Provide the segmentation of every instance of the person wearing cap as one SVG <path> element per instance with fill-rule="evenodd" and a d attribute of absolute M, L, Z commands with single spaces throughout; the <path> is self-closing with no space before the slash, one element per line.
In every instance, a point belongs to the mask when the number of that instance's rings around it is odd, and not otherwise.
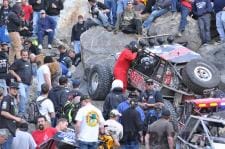
<path fill-rule="evenodd" d="M 16 60 L 10 67 L 9 70 L 10 74 L 14 77 L 19 84 L 19 93 L 20 97 L 19 106 L 19 114 L 23 115 L 27 114 L 26 111 L 26 106 L 29 100 L 30 92 L 30 87 L 32 80 L 33 74 L 32 70 L 32 66 L 29 60 L 28 51 L 26 50 L 22 50 L 21 53 L 21 59 Z"/>
<path fill-rule="evenodd" d="M 57 119 L 58 118 L 60 118 L 62 114 L 62 109 L 65 104 L 66 100 L 67 100 L 67 96 L 69 92 L 68 85 L 68 78 L 65 76 L 61 76 L 59 79 L 59 85 L 52 88 L 49 92 L 48 97 L 53 102 L 55 109 Z"/>
<path fill-rule="evenodd" d="M 87 30 L 87 26 L 82 15 L 79 15 L 78 18 L 78 23 L 75 24 L 72 29 L 71 38 L 71 45 L 73 45 L 73 50 L 74 50 L 76 55 L 80 57 L 78 58 L 81 58 L 81 51 L 80 38 L 81 34 Z"/>
<path fill-rule="evenodd" d="M 80 98 L 81 106 L 83 106 L 79 109 L 75 118 L 76 121 L 75 128 L 78 138 L 79 143 L 79 147 L 82 149 L 90 148 L 95 149 L 97 149 L 98 142 L 99 128 L 102 132 L 104 128 L 104 123 L 105 121 L 100 110 L 91 103 L 91 100 L 89 96 L 85 95 L 84 95 Z"/>
<path fill-rule="evenodd" d="M 44 37 L 46 34 L 48 37 L 48 48 L 50 49 L 52 48 L 52 44 L 54 37 L 54 31 L 56 27 L 56 22 L 50 17 L 46 14 L 45 10 L 41 10 L 40 13 L 41 16 L 40 17 L 38 20 L 38 24 L 37 22 L 38 28 L 38 44 L 39 44 L 38 48 L 40 49 L 44 48 L 42 47 L 43 43 Z"/>
<path fill-rule="evenodd" d="M 77 53 L 73 50 L 69 50 L 68 52 L 68 56 L 71 58 L 72 62 L 72 63 L 76 68 L 78 66 L 81 61 L 81 55 L 79 54 L 75 54 Z"/>
<path fill-rule="evenodd" d="M 32 136 L 28 131 L 28 123 L 17 123 L 16 137 L 14 137 L 12 145 L 12 148 L 10 149 L 18 149 L 18 147 L 25 149 L 35 149 L 37 145 L 36 144 Z"/>
<path fill-rule="evenodd" d="M 121 115 L 120 121 L 123 127 L 123 137 L 121 141 L 121 148 L 124 149 L 139 149 L 139 143 L 141 143 L 143 142 L 142 135 L 143 124 L 143 120 L 141 120 L 141 116 L 139 112 L 137 110 L 138 103 L 136 98 L 132 97 L 131 99 L 130 97 L 129 105 L 130 105 L 127 109 L 122 112 L 122 117 Z"/>
<path fill-rule="evenodd" d="M 122 139 L 123 135 L 123 127 L 118 121 L 120 116 L 121 117 L 122 115 L 118 110 L 114 109 L 113 108 L 110 112 L 109 117 L 110 117 L 104 124 L 105 130 L 105 134 L 108 135 L 112 136 L 112 137 L 114 141 L 114 146 L 115 148 L 120 146 L 119 140 L 120 141 Z"/>
<path fill-rule="evenodd" d="M 110 93 L 106 96 L 103 106 L 103 115 L 105 119 L 108 119 L 110 115 L 110 111 L 113 109 L 116 109 L 119 104 L 126 100 L 126 98 L 124 94 L 123 93 L 123 82 L 120 80 L 117 79 L 113 81 Z"/>
<path fill-rule="evenodd" d="M 1 121 L 0 125 L 0 129 L 5 129 L 7 132 L 7 141 L 2 145 L 3 149 L 11 149 L 12 141 L 13 141 L 13 137 L 15 137 L 16 129 L 16 123 L 14 122 L 18 122 L 20 123 L 25 121 L 21 118 L 16 116 L 18 114 L 18 110 L 16 107 L 17 105 L 16 100 L 17 102 L 18 90 L 19 88 L 18 83 L 14 82 L 11 82 L 9 86 L 9 92 L 7 96 L 4 96 L 0 105 L 1 112 L 0 117 L 0 121 Z"/>
<path fill-rule="evenodd" d="M 119 15 L 118 14 L 116 25 L 116 29 L 114 30 L 114 34 L 115 33 L 120 30 L 124 33 L 131 34 L 129 33 L 134 33 L 140 35 L 142 34 L 142 22 L 137 13 L 134 9 L 133 2 L 131 2 L 129 1 L 125 10 Z"/>
<path fill-rule="evenodd" d="M 125 48 L 121 53 L 115 63 L 113 71 L 114 78 L 117 79 L 121 80 L 123 83 L 123 91 L 125 92 L 127 88 L 128 84 L 127 76 L 128 70 L 132 62 L 132 61 L 136 59 L 138 50 L 139 50 L 138 47 L 139 46 L 137 42 L 135 41 L 131 41 Z"/>
<path fill-rule="evenodd" d="M 132 102 L 136 102 L 134 103 L 138 105 L 134 108 L 137 110 L 141 117 L 141 121 L 144 122 L 145 118 L 145 116 L 144 112 L 140 106 L 138 104 L 138 96 L 136 92 L 133 91 L 129 93 L 128 98 L 128 99 L 122 102 L 117 106 L 117 110 L 121 113 L 122 113 L 130 107 L 131 107 L 131 101 L 132 99 Z"/>
<path fill-rule="evenodd" d="M 145 148 L 149 149 L 149 145 L 151 149 L 153 148 L 153 149 L 157 148 L 158 149 L 174 149 L 174 136 L 175 132 L 173 128 L 173 126 L 169 120 L 170 120 L 170 111 L 166 109 L 165 108 L 162 112 L 162 114 L 161 118 L 150 125 L 148 129 L 148 133 L 146 136 L 146 143 L 147 147 Z"/>

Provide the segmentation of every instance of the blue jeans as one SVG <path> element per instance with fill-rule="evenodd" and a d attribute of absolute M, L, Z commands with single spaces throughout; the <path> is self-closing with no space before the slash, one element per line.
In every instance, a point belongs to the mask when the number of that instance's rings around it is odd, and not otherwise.
<path fill-rule="evenodd" d="M 8 32 L 7 27 L 6 25 L 2 25 L 0 28 L 0 42 L 5 42 L 10 43 L 10 40 Z"/>
<path fill-rule="evenodd" d="M 171 0 L 171 12 L 177 12 L 177 10 L 178 0 Z"/>
<path fill-rule="evenodd" d="M 48 37 L 48 44 L 52 44 L 54 37 L 54 31 L 47 32 L 45 31 L 39 31 L 38 34 L 38 41 L 39 45 L 42 45 L 43 43 L 44 36 L 47 35 Z"/>
<path fill-rule="evenodd" d="M 6 142 L 4 143 L 0 146 L 1 148 L 2 149 L 11 149 L 12 144 L 13 140 L 13 136 L 9 136 Z"/>
<path fill-rule="evenodd" d="M 108 19 L 108 20 L 111 24 L 115 25 L 116 21 L 116 19 L 117 15 L 116 17 L 117 13 L 116 15 L 117 7 L 117 0 L 104 0 L 104 4 L 110 9 L 110 13 L 108 15 L 107 13 Z"/>
<path fill-rule="evenodd" d="M 51 18 L 55 21 L 55 28 L 54 33 L 55 35 L 55 30 L 56 30 L 59 18 L 59 16 L 48 16 Z"/>
<path fill-rule="evenodd" d="M 3 95 L 6 96 L 7 94 L 7 87 L 6 80 L 4 79 L 0 79 L 0 87 L 4 89 Z"/>
<path fill-rule="evenodd" d="M 161 9 L 157 10 L 154 10 L 144 22 L 143 24 L 143 28 L 147 28 L 148 30 L 150 28 L 152 23 L 155 19 L 168 12 L 168 9 Z"/>
<path fill-rule="evenodd" d="M 76 54 L 80 53 L 81 48 L 80 41 L 74 41 L 74 46 L 73 47 Z"/>
<path fill-rule="evenodd" d="M 184 31 L 187 24 L 187 18 L 190 12 L 190 11 L 187 7 L 183 6 L 181 6 L 181 18 L 179 27 L 178 31 L 181 32 L 183 32 Z"/>
<path fill-rule="evenodd" d="M 26 114 L 26 106 L 28 102 L 30 93 L 30 86 L 23 83 L 19 83 L 19 92 L 20 96 L 19 109 L 19 114 L 23 114 L 22 115 Z"/>
<path fill-rule="evenodd" d="M 211 41 L 210 24 L 211 26 L 211 16 L 208 12 L 207 14 L 205 14 L 199 17 L 198 19 L 198 23 L 200 31 L 200 36 L 202 40 L 203 45 L 205 43 L 207 43 Z"/>
<path fill-rule="evenodd" d="M 118 0 L 117 3 L 117 12 L 116 10 L 117 15 L 122 13 L 125 9 L 127 5 L 128 1 L 131 1 L 129 0 Z"/>
<path fill-rule="evenodd" d="M 79 141 L 79 145 L 80 149 L 97 149 L 98 143 L 96 142 L 89 142 Z"/>
<path fill-rule="evenodd" d="M 34 11 L 33 14 L 33 34 L 37 34 L 38 32 L 38 25 L 37 24 L 40 16 L 40 12 Z"/>
<path fill-rule="evenodd" d="M 223 13 L 225 12 L 221 11 L 217 13 L 216 14 L 216 24 L 217 30 L 219 34 L 220 38 L 220 40 L 225 41 L 225 22 L 222 21 L 222 13 Z"/>
<path fill-rule="evenodd" d="M 139 149 L 139 143 L 135 141 L 130 141 L 132 142 L 128 142 L 125 144 L 121 145 L 121 149 Z"/>
<path fill-rule="evenodd" d="M 104 14 L 101 12 L 99 12 L 98 15 L 98 19 L 100 22 L 98 23 L 96 23 L 105 27 L 109 26 L 108 17 Z"/>

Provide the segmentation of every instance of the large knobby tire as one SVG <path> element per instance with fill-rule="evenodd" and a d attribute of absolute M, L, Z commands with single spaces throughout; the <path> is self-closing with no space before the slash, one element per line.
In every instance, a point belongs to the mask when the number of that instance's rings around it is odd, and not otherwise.
<path fill-rule="evenodd" d="M 104 100 L 108 93 L 109 93 L 111 86 L 113 75 L 112 77 L 111 69 L 107 66 L 98 64 L 94 66 L 90 71 L 88 79 L 88 92 L 91 98 L 95 100 Z"/>
<path fill-rule="evenodd" d="M 206 89 L 210 89 L 218 86 L 218 85 L 220 81 L 220 74 L 217 68 L 212 64 L 204 60 L 200 59 L 195 59 L 186 64 L 186 65 L 182 71 L 182 75 L 184 84 L 192 91 L 197 94 L 203 94 L 203 91 Z"/>
<path fill-rule="evenodd" d="M 178 116 L 176 111 L 172 103 L 168 100 L 165 99 L 163 100 L 165 109 L 169 110 L 171 115 L 170 118 L 171 121 L 175 130 L 178 130 Z"/>

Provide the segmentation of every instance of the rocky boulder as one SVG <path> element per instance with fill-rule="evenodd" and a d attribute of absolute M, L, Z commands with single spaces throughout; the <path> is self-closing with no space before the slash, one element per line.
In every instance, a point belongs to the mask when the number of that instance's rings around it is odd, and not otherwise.
<path fill-rule="evenodd" d="M 116 53 L 120 52 L 130 41 L 136 40 L 135 36 L 133 35 L 128 35 L 120 32 L 116 34 L 112 32 L 108 32 L 108 31 L 101 27 L 94 27 L 82 34 L 81 39 L 82 57 L 82 61 L 85 69 L 94 67 L 93 66 L 93 65 L 98 64 L 103 64 L 112 66 L 115 60 L 115 57 Z"/>
<path fill-rule="evenodd" d="M 178 31 L 178 29 L 180 21 L 180 13 L 177 13 L 174 19 L 172 19 L 172 14 L 170 13 L 168 13 L 156 19 L 152 25 L 150 31 L 149 29 L 149 34 L 155 35 L 156 33 L 157 35 L 164 34 L 168 34 L 175 35 Z M 175 37 L 175 42 L 188 42 L 187 47 L 192 50 L 196 51 L 200 48 L 201 44 L 201 40 L 199 36 L 199 30 L 198 26 L 197 21 L 193 19 L 190 17 L 188 17 L 188 23 L 186 27 L 182 37 L 176 38 Z"/>

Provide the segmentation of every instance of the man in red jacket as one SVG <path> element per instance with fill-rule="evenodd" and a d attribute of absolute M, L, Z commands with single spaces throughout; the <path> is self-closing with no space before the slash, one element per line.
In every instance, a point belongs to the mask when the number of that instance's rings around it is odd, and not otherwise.
<path fill-rule="evenodd" d="M 27 0 L 22 0 L 21 2 L 21 6 L 24 13 L 24 18 L 23 16 L 24 20 L 25 21 L 30 22 L 33 11 L 32 6 L 27 3 Z"/>
<path fill-rule="evenodd" d="M 182 31 L 183 33 L 187 24 L 187 18 L 189 14 L 192 10 L 192 1 L 195 1 L 193 0 L 181 0 L 181 18 L 179 27 L 177 36 L 180 37 L 182 36 Z"/>
<path fill-rule="evenodd" d="M 138 43 L 135 41 L 131 41 L 129 45 L 122 51 L 119 57 L 116 62 L 115 66 L 114 67 L 114 72 L 113 72 L 115 79 L 118 79 L 122 81 L 123 83 L 123 90 L 125 91 L 127 88 L 127 73 L 131 63 L 137 56 L 138 47 Z"/>

